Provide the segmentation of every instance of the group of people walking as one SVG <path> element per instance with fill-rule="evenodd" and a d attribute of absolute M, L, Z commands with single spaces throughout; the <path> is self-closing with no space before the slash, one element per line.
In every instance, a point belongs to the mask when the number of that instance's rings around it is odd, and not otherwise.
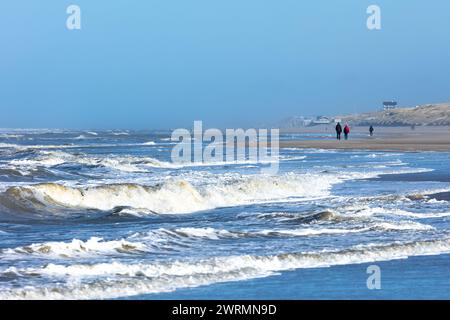
<path fill-rule="evenodd" d="M 343 131 L 344 134 L 344 139 L 347 140 L 350 132 L 350 126 L 347 124 L 342 128 L 341 124 L 338 122 L 335 128 L 337 136 L 337 140 L 341 140 L 341 135 Z M 371 125 L 369 129 L 369 135 L 372 136 L 373 136 L 374 129 L 372 125 Z"/>
<path fill-rule="evenodd" d="M 340 123 L 338 122 L 335 129 L 336 129 L 337 136 L 337 140 L 341 140 L 341 133 L 344 132 L 344 136 L 345 140 L 348 140 L 348 136 L 350 132 L 350 128 L 348 124 L 345 125 L 344 129 L 342 129 L 342 127 Z"/>

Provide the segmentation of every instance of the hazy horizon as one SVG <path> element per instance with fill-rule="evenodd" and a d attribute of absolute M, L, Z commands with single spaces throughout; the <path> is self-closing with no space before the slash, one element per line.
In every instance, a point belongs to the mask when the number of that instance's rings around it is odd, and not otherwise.
<path fill-rule="evenodd" d="M 133 129 L 165 129 L 191 126 L 194 120 L 202 120 L 207 127 L 244 127 L 277 121 L 290 116 L 309 115 L 330 115 L 378 110 L 383 100 L 396 99 L 401 107 L 449 101 L 450 45 L 447 40 L 450 23 L 446 16 L 450 8 L 450 3 L 440 0 L 417 3 L 381 0 L 373 1 L 352 0 L 336 3 L 321 1 L 302 3 L 293 0 L 260 2 L 255 0 L 218 2 L 212 3 L 206 0 L 134 3 L 123 1 L 62 1 L 58 3 L 30 3 L 20 0 L 11 3 L 0 3 L 0 39 L 3 43 L 0 64 L 0 128 Z M 370 31 L 366 28 L 367 7 L 372 4 L 381 6 L 382 29 Z M 81 7 L 81 30 L 67 30 L 66 25 L 66 9 L 71 3 Z"/>

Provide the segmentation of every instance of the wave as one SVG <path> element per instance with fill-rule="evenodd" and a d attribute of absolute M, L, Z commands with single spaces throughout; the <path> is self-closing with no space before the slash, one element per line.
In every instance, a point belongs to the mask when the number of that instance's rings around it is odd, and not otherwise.
<path fill-rule="evenodd" d="M 366 218 L 377 213 L 386 213 L 392 211 L 384 210 L 380 211 L 363 209 L 359 209 L 354 213 L 345 212 L 345 214 L 340 214 L 327 210 L 322 212 L 310 214 L 306 214 L 283 212 L 264 213 L 254 214 L 250 213 L 248 214 L 244 213 L 237 216 L 242 217 L 254 217 L 258 219 L 270 220 L 274 219 L 280 222 L 293 222 L 297 224 L 308 225 L 322 225 L 328 223 L 334 225 L 341 222 L 352 223 L 359 223 L 359 225 L 354 225 L 353 229 L 348 228 L 342 229 L 338 229 L 335 233 L 345 233 L 345 231 L 353 232 L 376 231 L 393 231 L 412 230 L 421 231 L 434 230 L 433 226 L 412 221 L 405 220 L 401 221 L 395 221 L 379 219 L 370 219 Z M 314 228 L 311 232 L 311 234 L 327 233 L 327 228 L 321 229 Z M 299 234 L 308 233 L 308 229 L 300 229 Z M 415 217 L 414 215 L 404 214 L 408 217 Z M 428 215 L 419 215 L 424 219 Z M 331 229 L 330 233 L 334 232 Z M 432 217 L 440 215 L 437 214 Z"/>
<path fill-rule="evenodd" d="M 400 209 L 372 208 L 371 209 L 367 209 L 367 212 L 371 214 L 386 214 L 407 217 L 421 219 L 437 218 L 446 217 L 450 216 L 450 212 L 422 212 L 420 213 L 412 212 Z"/>
<path fill-rule="evenodd" d="M 9 164 L 15 167 L 24 168 L 51 167 L 60 165 L 73 163 L 82 165 L 93 166 L 101 166 L 120 171 L 129 172 L 141 172 L 146 171 L 146 167 L 163 168 L 169 168 L 178 167 L 168 162 L 160 161 L 150 157 L 115 156 L 98 157 L 92 156 L 88 156 L 84 154 L 73 154 L 61 151 L 52 151 L 38 150 L 38 153 L 31 158 L 17 159 L 9 161 Z"/>
<path fill-rule="evenodd" d="M 266 235 L 279 236 L 289 235 L 294 236 L 305 236 L 326 235 L 339 234 L 358 233 L 372 231 L 379 231 L 383 232 L 388 231 L 400 231 L 413 230 L 417 231 L 434 230 L 433 226 L 412 222 L 398 222 L 394 223 L 390 222 L 372 222 L 367 224 L 367 226 L 360 227 L 342 228 L 303 228 L 287 230 L 264 230 L 259 233 Z"/>
<path fill-rule="evenodd" d="M 83 147 L 81 146 L 72 144 L 54 145 L 24 145 L 5 143 L 0 143 L 0 148 L 4 148 L 13 149 L 21 151 L 33 150 L 44 149 L 57 149 L 74 148 Z"/>
<path fill-rule="evenodd" d="M 255 213 L 250 212 L 248 213 L 244 212 L 238 215 L 238 217 L 247 217 L 265 220 L 270 220 L 274 219 L 281 222 L 289 221 L 306 225 L 311 224 L 327 222 L 339 222 L 345 220 L 345 218 L 333 211 L 327 209 L 323 211 L 312 213 L 283 212 Z"/>
<path fill-rule="evenodd" d="M 268 237 L 299 237 L 332 234 L 343 234 L 367 231 L 371 228 L 350 228 L 346 229 L 342 228 L 307 228 L 285 229 L 274 229 L 254 231 L 239 231 L 219 229 L 208 227 L 202 228 L 187 227 L 183 228 L 179 228 L 172 230 L 160 229 L 147 235 L 154 239 L 155 233 L 161 236 L 166 236 L 179 238 L 202 239 L 214 240 L 225 239 L 253 238 Z"/>
<path fill-rule="evenodd" d="M 15 159 L 10 161 L 9 164 L 17 167 L 36 167 L 40 166 L 47 167 L 55 166 L 67 162 L 76 161 L 77 157 L 73 155 L 60 151 L 39 151 L 39 155 L 33 158 Z"/>
<path fill-rule="evenodd" d="M 240 231 L 230 231 L 222 229 L 217 229 L 209 227 L 201 228 L 186 227 L 184 228 L 179 228 L 172 231 L 166 230 L 158 230 L 163 231 L 170 234 L 174 234 L 178 236 L 186 237 L 191 238 L 203 238 L 215 240 L 223 238 L 233 238 L 246 237 L 248 234 L 248 232 Z"/>
<path fill-rule="evenodd" d="M 4 143 L 0 143 L 0 148 L 20 148 L 21 146 L 16 144 Z"/>
<path fill-rule="evenodd" d="M 32 209 L 46 208 L 93 209 L 107 211 L 119 207 L 129 207 L 162 214 L 179 213 L 190 213 L 214 208 L 258 203 L 293 197 L 299 198 L 314 196 L 326 196 L 331 185 L 340 181 L 335 176 L 286 174 L 278 176 L 266 176 L 262 175 L 246 176 L 240 176 L 227 181 L 219 181 L 215 183 L 195 186 L 184 180 L 172 179 L 153 186 L 144 186 L 136 184 L 113 184 L 82 188 L 76 188 L 53 183 L 38 184 L 27 186 L 11 187 L 0 195 L 0 203 L 14 203 L 18 207 L 24 207 Z"/>
<path fill-rule="evenodd" d="M 349 158 L 372 158 L 387 157 L 391 157 L 402 156 L 405 154 L 401 153 L 397 153 L 388 152 L 384 153 L 373 153 L 366 155 L 353 155 Z"/>
<path fill-rule="evenodd" d="M 5 167 L 0 167 L 0 176 L 13 177 L 22 177 L 27 175 L 31 172 L 28 171 L 20 170 L 15 169 L 17 168 Z"/>
<path fill-rule="evenodd" d="M 142 294 L 173 291 L 179 288 L 191 287 L 229 281 L 244 280 L 272 275 L 281 271 L 302 268 L 313 268 L 403 259 L 413 256 L 432 255 L 450 253 L 450 239 L 441 239 L 401 243 L 360 245 L 342 250 L 327 250 L 311 252 L 287 253 L 265 256 L 246 255 L 208 258 L 196 261 L 176 261 L 153 263 L 140 263 L 126 264 L 121 262 L 63 265 L 53 263 L 37 268 L 23 268 L 11 267 L 3 271 L 2 274 L 13 274 L 17 276 L 26 277 L 38 275 L 45 278 L 60 279 L 57 284 L 48 284 L 44 287 L 11 288 L 0 292 L 0 299 L 91 299 L 112 298 Z M 60 282 L 68 278 L 65 283 Z"/>
<path fill-rule="evenodd" d="M 398 221 L 394 222 L 382 221 L 379 221 L 371 223 L 369 228 L 372 230 L 389 231 L 407 231 L 411 230 L 420 231 L 424 231 L 435 230 L 435 228 L 430 225 L 423 224 L 411 221 Z"/>
<path fill-rule="evenodd" d="M 0 134 L 0 138 L 9 139 L 17 139 L 22 138 L 25 136 L 21 134 L 10 134 L 2 133 L 4 134 Z"/>
<path fill-rule="evenodd" d="M 92 237 L 86 241 L 74 239 L 70 242 L 48 242 L 19 247 L 17 248 L 0 250 L 1 254 L 3 255 L 3 259 L 13 257 L 18 254 L 20 255 L 24 254 L 52 256 L 53 257 L 64 258 L 68 258 L 92 255 L 95 254 L 113 254 L 122 253 L 131 254 L 145 251 L 147 247 L 143 244 L 138 242 L 131 242 L 123 239 L 121 240 L 105 241 L 101 238 L 96 237 Z"/>
<path fill-rule="evenodd" d="M 90 138 L 82 134 L 78 136 L 72 139 L 76 140 L 85 140 Z"/>
<path fill-rule="evenodd" d="M 137 147 L 144 145 L 141 143 L 106 143 L 84 144 L 75 144 L 71 143 L 63 144 L 47 144 L 49 145 L 41 144 L 18 144 L 4 143 L 0 143 L 0 149 L 12 149 L 20 151 L 46 150 L 55 149 L 68 149 L 91 148 L 100 148 L 123 147 Z M 90 139 L 83 135 L 79 136 L 71 139 L 81 140 L 86 139 Z"/>
<path fill-rule="evenodd" d="M 76 163 L 81 165 L 94 166 L 100 166 L 124 172 L 146 172 L 150 168 L 173 169 L 179 169 L 188 167 L 237 165 L 244 164 L 251 164 L 258 163 L 263 164 L 272 162 L 276 160 L 265 161 L 253 161 L 249 160 L 237 161 L 205 162 L 177 163 L 159 160 L 155 158 L 149 157 L 119 156 L 108 155 L 101 157 L 83 154 L 81 153 L 73 154 L 58 150 L 37 150 L 31 158 L 15 159 L 10 161 L 9 164 L 16 167 L 22 167 L 26 169 L 41 167 L 51 167 L 67 163 Z M 305 156 L 299 156 L 297 157 L 280 157 L 279 161 L 285 161 L 300 160 L 305 158 Z"/>
<path fill-rule="evenodd" d="M 20 247 L 0 249 L 0 258 L 5 259 L 22 259 L 24 255 L 43 256 L 54 259 L 105 256 L 116 256 L 120 254 L 140 254 L 154 250 L 172 250 L 179 245 L 184 248 L 190 245 L 189 241 L 206 240 L 234 239 L 272 237 L 306 237 L 326 235 L 336 235 L 374 231 L 379 231 L 434 230 L 431 226 L 410 222 L 391 223 L 387 222 L 375 222 L 363 227 L 331 228 L 308 228 L 281 229 L 249 230 L 228 230 L 209 227 L 185 227 L 173 229 L 161 228 L 145 232 L 136 233 L 126 238 L 106 241 L 102 238 L 92 237 L 86 241 L 75 239 L 69 242 L 52 242 L 36 243 Z M 5 233 L 0 230 L 0 234 Z"/>

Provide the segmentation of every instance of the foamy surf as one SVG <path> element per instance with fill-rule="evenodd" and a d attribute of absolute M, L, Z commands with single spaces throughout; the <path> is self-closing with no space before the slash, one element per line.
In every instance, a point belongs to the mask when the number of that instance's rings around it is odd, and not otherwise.
<path fill-rule="evenodd" d="M 315 268 L 401 259 L 405 259 L 412 256 L 431 255 L 450 253 L 450 239 L 419 241 L 406 243 L 376 244 L 355 247 L 343 250 L 290 253 L 266 256 L 258 256 L 248 255 L 240 256 L 218 257 L 191 262 L 187 261 L 176 261 L 161 263 L 148 263 L 126 264 L 119 262 L 92 264 L 76 264 L 68 266 L 56 264 L 49 264 L 41 268 L 18 268 L 12 267 L 2 271 L 2 274 L 12 274 L 23 277 L 33 274 L 43 277 L 61 279 L 69 279 L 63 284 L 57 286 L 14 288 L 0 292 L 0 299 L 94 299 L 111 298 L 172 291 L 179 288 L 192 287 L 227 281 L 246 280 L 259 277 L 266 277 L 281 271 L 303 268 Z M 97 279 L 92 282 L 87 279 Z"/>
<path fill-rule="evenodd" d="M 253 160 L 231 161 L 214 161 L 192 162 L 182 163 L 159 160 L 155 158 L 143 156 L 142 157 L 124 156 L 109 155 L 101 156 L 88 155 L 81 153 L 74 154 L 58 150 L 39 150 L 30 157 L 11 160 L 8 164 L 14 167 L 28 170 L 40 167 L 52 167 L 64 164 L 77 164 L 83 166 L 96 166 L 103 167 L 118 171 L 127 172 L 146 172 L 155 168 L 160 169 L 179 169 L 193 167 L 224 166 L 248 164 L 269 164 L 278 161 L 288 161 L 303 160 L 307 156 L 280 156 L 279 158 L 265 161 Z M 141 145 L 157 145 L 153 141 Z M 65 148 L 75 147 L 77 146 L 65 146 Z M 51 149 L 51 146 L 46 146 L 46 148 Z"/>
<path fill-rule="evenodd" d="M 124 239 L 119 240 L 105 241 L 104 239 L 96 237 L 92 237 L 85 241 L 74 239 L 70 242 L 50 242 L 33 244 L 12 249 L 8 249 L 0 250 L 0 255 L 4 259 L 10 259 L 22 255 L 34 255 L 58 258 L 63 258 L 86 257 L 99 254 L 106 255 L 110 254 L 113 255 L 118 253 L 127 254 L 135 254 L 147 250 L 147 248 L 144 244 L 137 242 L 131 242 Z"/>

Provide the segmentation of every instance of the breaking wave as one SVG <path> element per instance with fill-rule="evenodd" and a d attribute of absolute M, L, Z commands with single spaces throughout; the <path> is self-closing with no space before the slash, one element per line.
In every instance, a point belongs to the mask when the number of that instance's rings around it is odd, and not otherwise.
<path fill-rule="evenodd" d="M 88 139 L 88 137 L 84 135 L 80 135 L 72 139 L 77 140 L 83 140 Z"/>
<path fill-rule="evenodd" d="M 14 258 L 20 255 L 42 255 L 53 258 L 69 258 L 99 255 L 134 254 L 148 252 L 154 249 L 167 248 L 167 244 L 174 246 L 181 240 L 184 247 L 190 244 L 185 240 L 213 240 L 270 237 L 304 237 L 326 235 L 334 235 L 375 231 L 383 232 L 390 231 L 416 230 L 414 231 L 435 230 L 432 226 L 411 222 L 370 222 L 366 226 L 328 227 L 300 227 L 292 229 L 287 229 L 243 230 L 228 230 L 209 227 L 185 227 L 173 229 L 161 228 L 145 232 L 136 233 L 126 238 L 106 241 L 102 238 L 92 237 L 86 241 L 74 239 L 70 242 L 53 242 L 37 243 L 19 247 L 0 250 L 2 258 Z"/>
<path fill-rule="evenodd" d="M 123 132 L 112 132 L 112 135 L 119 136 L 126 136 L 130 135 L 130 133 L 125 131 Z"/>
<path fill-rule="evenodd" d="M 445 217 L 450 217 L 450 212 L 424 212 L 422 213 L 412 212 L 396 208 L 372 207 L 363 207 L 359 208 L 355 207 L 355 215 L 362 216 L 385 215 L 406 217 L 418 219 L 440 218 Z"/>
<path fill-rule="evenodd" d="M 121 240 L 105 241 L 101 238 L 96 237 L 92 237 L 86 241 L 75 239 L 70 242 L 49 242 L 29 245 L 12 249 L 7 249 L 0 251 L 4 255 L 9 255 L 9 257 L 20 254 L 44 255 L 48 256 L 68 258 L 92 255 L 93 254 L 100 254 L 135 253 L 145 251 L 147 247 L 143 244 L 138 242 L 131 242 L 123 239 Z"/>
<path fill-rule="evenodd" d="M 269 176 L 259 175 L 238 177 L 225 181 L 205 185 L 195 186 L 184 180 L 176 179 L 171 179 L 153 186 L 144 186 L 136 184 L 112 184 L 81 188 L 76 188 L 54 183 L 48 183 L 25 186 L 11 187 L 0 195 L 0 204 L 22 208 L 35 209 L 67 208 L 72 209 L 93 209 L 105 211 L 112 210 L 119 207 L 128 207 L 161 214 L 180 213 L 188 213 L 221 207 L 241 205 L 285 199 L 292 197 L 298 198 L 320 196 L 328 196 L 328 190 L 334 182 L 338 184 L 339 180 L 336 176 L 287 174 L 279 176 Z"/>
<path fill-rule="evenodd" d="M 41 167 L 51 167 L 66 164 L 76 164 L 90 166 L 97 166 L 104 167 L 124 172 L 145 172 L 152 168 L 171 169 L 179 169 L 189 167 L 237 165 L 241 164 L 270 163 L 276 161 L 277 159 L 266 161 L 251 160 L 233 161 L 190 162 L 186 163 L 177 163 L 159 160 L 155 158 L 149 157 L 123 156 L 114 156 L 110 155 L 101 157 L 79 153 L 73 154 L 58 150 L 38 150 L 33 153 L 33 157 L 20 159 L 10 160 L 9 165 L 19 168 L 30 169 Z M 300 160 L 306 158 L 305 156 L 291 157 L 283 156 L 278 159 L 284 161 Z M 154 141 L 150 141 L 147 145 L 154 145 Z"/>
<path fill-rule="evenodd" d="M 256 231 L 232 231 L 210 228 L 181 228 L 169 232 L 171 233 L 191 238 L 204 238 L 214 240 L 226 238 L 259 237 L 287 237 L 302 237 L 324 235 L 344 234 L 365 232 L 370 231 L 380 231 L 417 230 L 431 230 L 435 229 L 431 226 L 412 222 L 408 223 L 398 223 L 379 222 L 375 223 L 372 223 L 365 227 L 333 228 L 307 228 L 285 229 L 271 229 Z"/>

